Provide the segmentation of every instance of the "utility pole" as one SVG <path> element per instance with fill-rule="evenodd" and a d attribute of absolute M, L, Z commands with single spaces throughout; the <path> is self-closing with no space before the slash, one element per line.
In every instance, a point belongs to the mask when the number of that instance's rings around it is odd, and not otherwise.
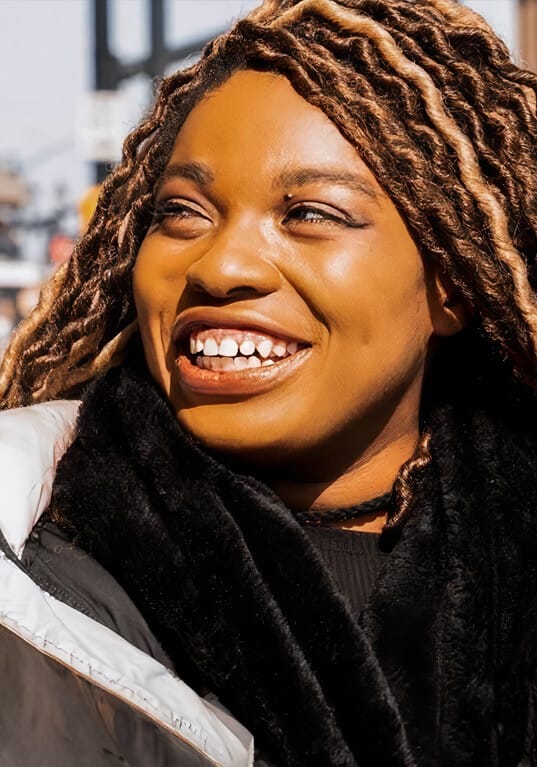
<path fill-rule="evenodd" d="M 93 0 L 94 38 L 94 86 L 97 91 L 107 91 L 116 90 L 119 83 L 117 61 L 110 51 L 109 44 L 109 5 L 108 0 Z M 107 174 L 107 167 L 105 162 L 95 162 L 95 180 L 99 183 L 103 181 Z"/>
<path fill-rule="evenodd" d="M 217 29 L 211 34 L 170 49 L 165 44 L 165 0 L 146 0 L 147 15 L 150 34 L 150 51 L 147 57 L 131 63 L 124 63 L 118 60 L 110 50 L 109 24 L 111 0 L 92 0 L 93 22 L 94 76 L 94 87 L 96 91 L 115 91 L 122 81 L 139 74 L 144 74 L 153 79 L 162 76 L 167 66 L 173 62 L 180 61 L 201 50 L 207 42 L 222 31 Z M 107 163 L 95 162 L 96 181 L 101 182 L 107 174 Z"/>
<path fill-rule="evenodd" d="M 537 0 L 519 0 L 519 29 L 521 57 L 527 67 L 531 69 L 537 73 Z"/>

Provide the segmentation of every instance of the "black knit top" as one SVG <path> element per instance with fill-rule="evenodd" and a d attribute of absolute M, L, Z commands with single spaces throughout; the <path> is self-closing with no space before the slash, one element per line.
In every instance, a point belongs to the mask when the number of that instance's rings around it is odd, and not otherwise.
<path fill-rule="evenodd" d="M 313 526 L 305 527 L 311 541 L 322 557 L 329 571 L 351 609 L 354 616 L 358 618 L 367 601 L 382 563 L 388 554 L 379 548 L 380 534 L 351 531 L 337 527 Z"/>

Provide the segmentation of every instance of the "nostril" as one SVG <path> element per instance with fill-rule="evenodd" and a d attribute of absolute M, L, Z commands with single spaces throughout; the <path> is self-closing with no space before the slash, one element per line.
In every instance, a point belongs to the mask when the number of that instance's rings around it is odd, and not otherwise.
<path fill-rule="evenodd" d="M 203 294 L 205 299 L 210 298 L 217 301 L 218 303 L 231 300 L 238 300 L 244 298 L 249 298 L 263 293 L 254 287 L 244 286 L 236 286 L 228 288 L 223 284 L 206 285 L 201 281 L 194 280 L 187 282 L 192 291 L 198 295 Z"/>
<path fill-rule="evenodd" d="M 237 300 L 251 298 L 257 296 L 261 296 L 273 292 L 274 288 L 269 288 L 265 286 L 253 284 L 241 284 L 229 285 L 229 281 L 223 277 L 220 279 L 215 278 L 209 282 L 198 277 L 187 277 L 187 283 L 191 290 L 198 294 L 203 294 L 206 298 L 207 296 L 220 301 Z"/>
<path fill-rule="evenodd" d="M 260 291 L 253 287 L 248 286 L 239 286 L 228 289 L 226 293 L 226 297 L 235 298 L 240 298 L 249 295 L 253 293 L 259 293 Z"/>

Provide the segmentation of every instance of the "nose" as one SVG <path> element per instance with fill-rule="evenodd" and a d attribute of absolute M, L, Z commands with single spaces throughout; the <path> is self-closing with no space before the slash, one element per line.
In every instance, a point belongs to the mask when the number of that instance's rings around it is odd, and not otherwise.
<path fill-rule="evenodd" d="M 189 266 L 186 275 L 187 284 L 197 292 L 202 292 L 216 299 L 238 299 L 266 295 L 276 291 L 280 286 L 280 274 L 269 255 L 270 248 L 257 227 L 236 225 L 232 230 L 230 226 L 215 236 L 209 248 Z"/>

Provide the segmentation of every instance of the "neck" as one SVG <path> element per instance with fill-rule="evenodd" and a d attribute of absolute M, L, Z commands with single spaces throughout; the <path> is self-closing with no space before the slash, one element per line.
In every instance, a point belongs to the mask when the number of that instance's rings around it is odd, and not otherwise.
<path fill-rule="evenodd" d="M 394 483 L 401 466 L 413 455 L 419 438 L 417 426 L 415 430 L 408 431 L 383 446 L 375 446 L 365 455 L 351 465 L 333 479 L 321 482 L 274 478 L 269 483 L 272 488 L 288 507 L 294 510 L 321 510 L 353 506 L 390 491 Z"/>

